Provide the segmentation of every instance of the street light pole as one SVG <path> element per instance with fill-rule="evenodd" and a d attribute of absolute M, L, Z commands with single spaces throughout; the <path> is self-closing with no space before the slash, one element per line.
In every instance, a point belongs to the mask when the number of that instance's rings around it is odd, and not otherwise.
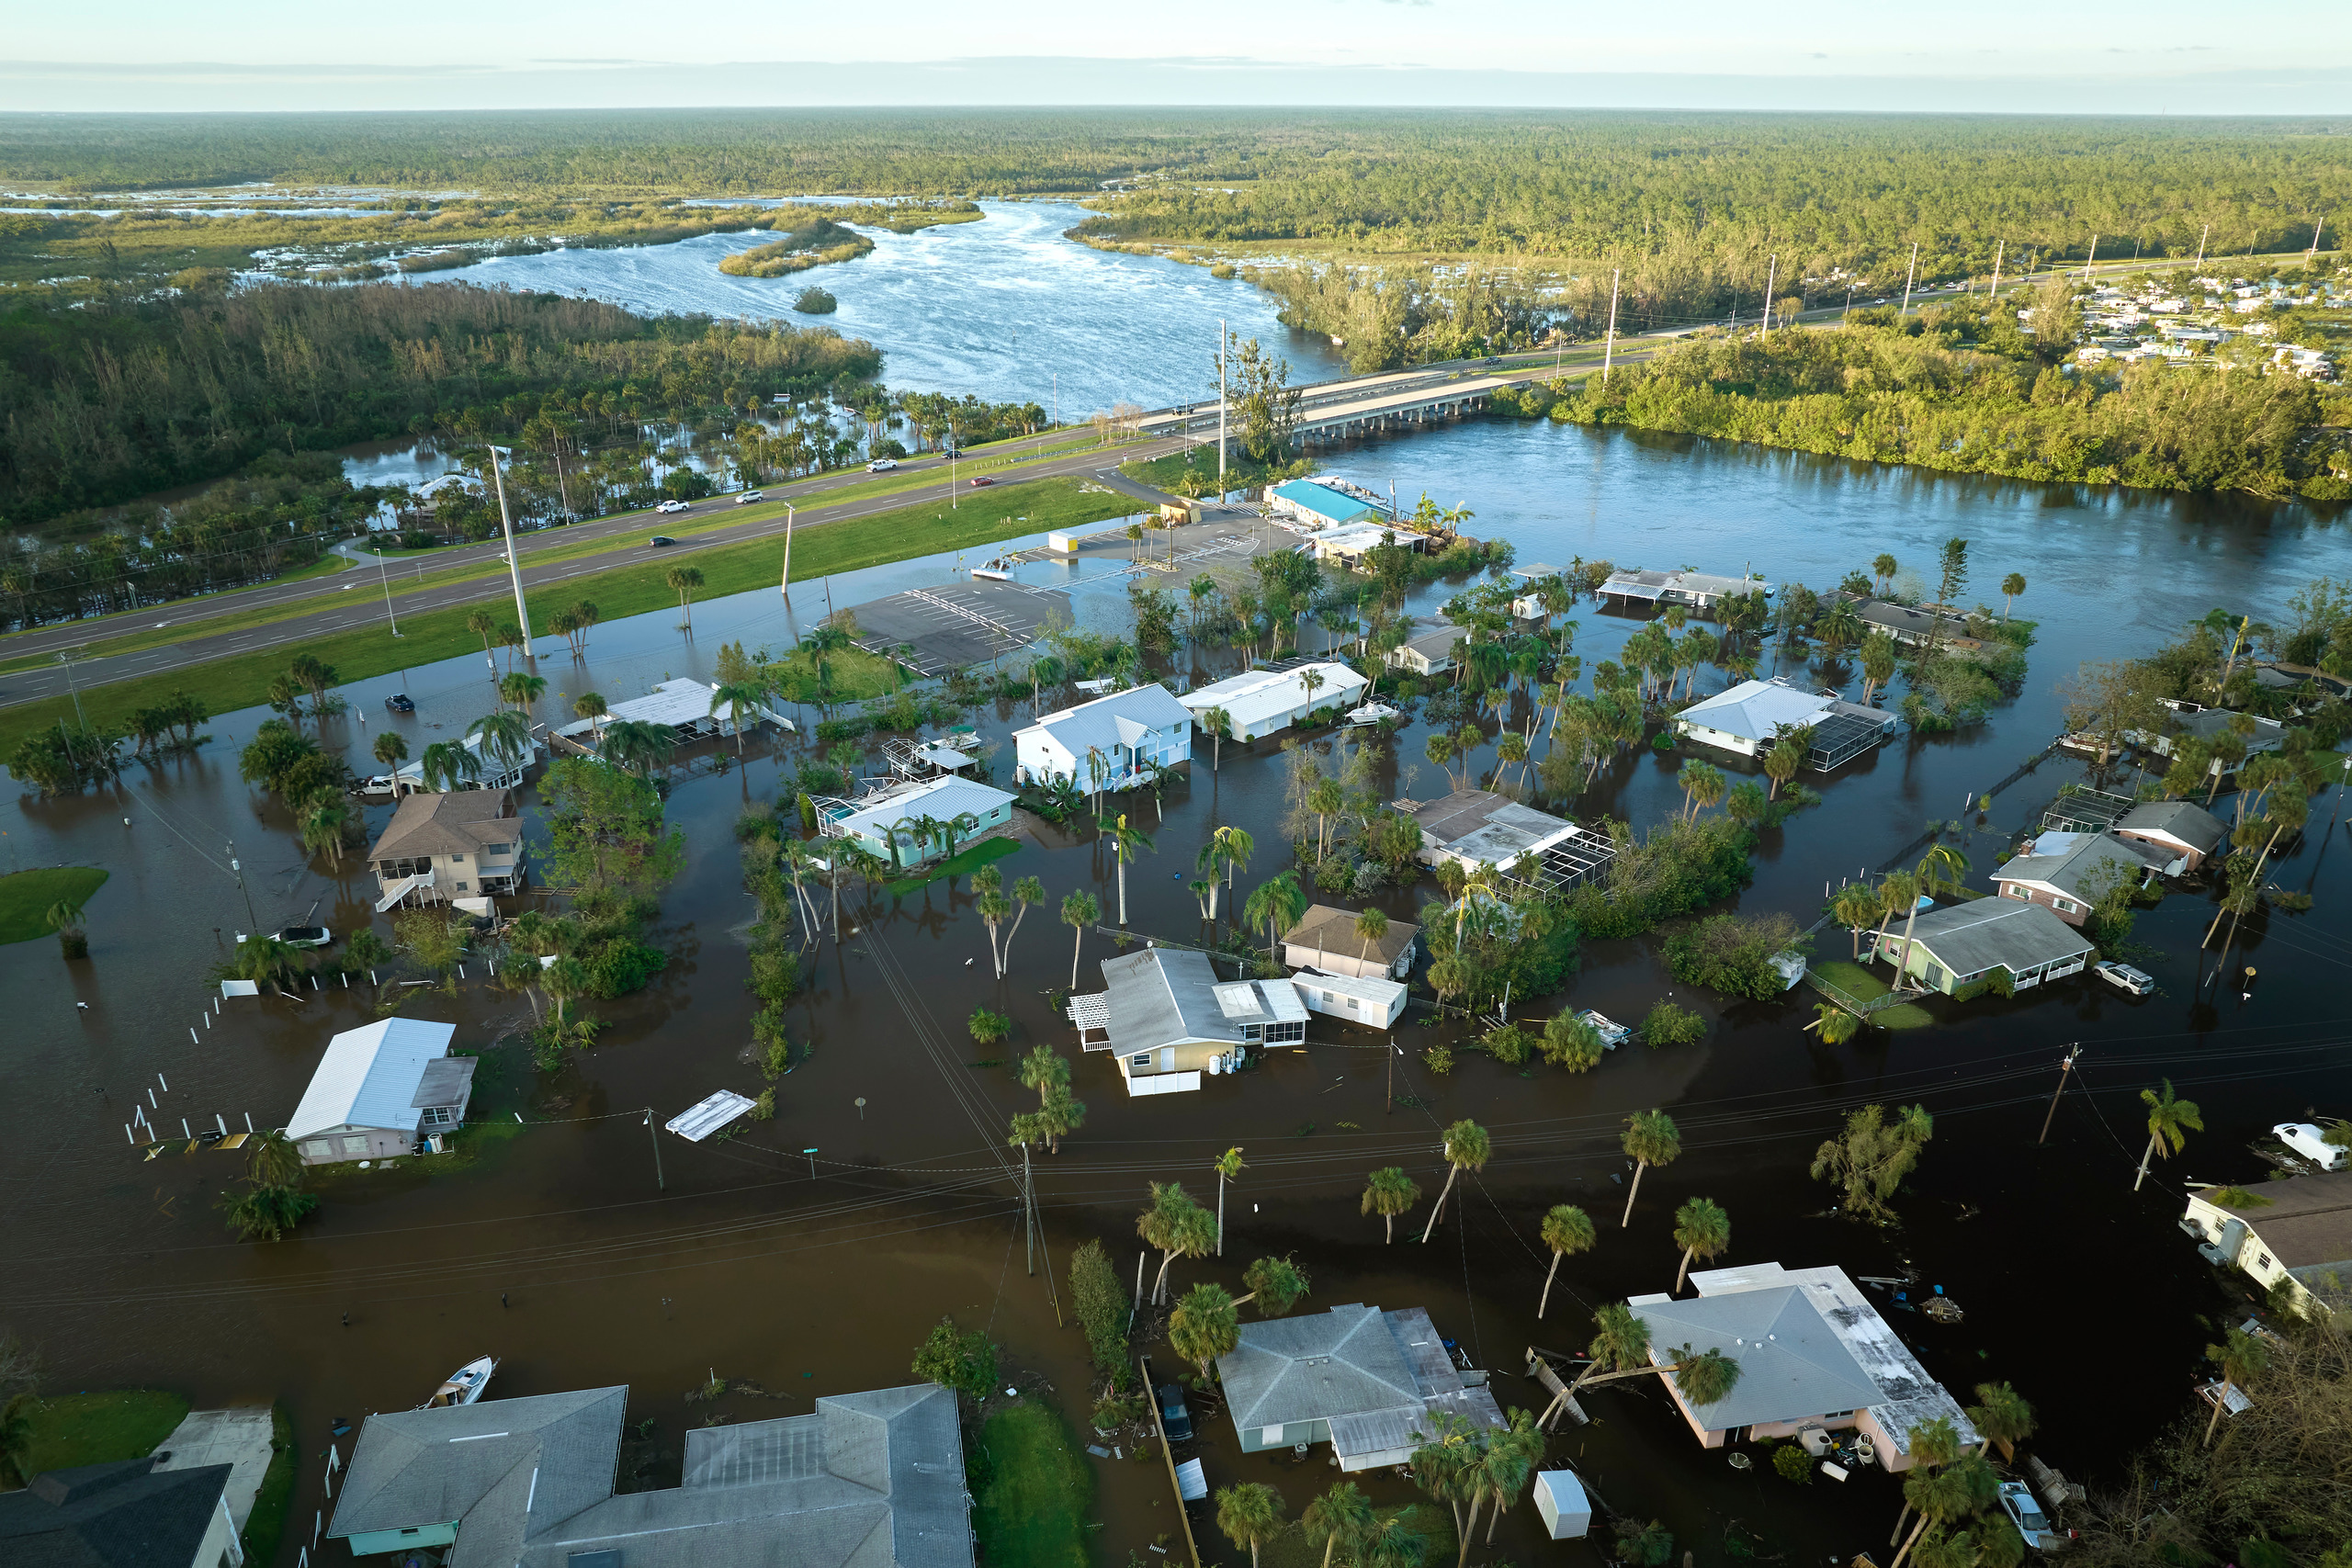
<path fill-rule="evenodd" d="M 500 463 L 502 449 L 493 445 L 488 448 L 501 513 L 502 527 L 514 596 L 524 642 L 523 654 L 526 660 L 535 660 L 535 654 L 531 645 L 533 633 L 519 572 L 519 564 L 507 502 L 503 486 L 503 474 Z"/>
<path fill-rule="evenodd" d="M 652 1127 L 652 1107 L 645 1108 L 645 1124 L 651 1141 L 657 1167 L 657 1190 L 666 1191 L 666 1182 L 662 1173 L 658 1134 Z"/>
<path fill-rule="evenodd" d="M 379 570 L 379 582 L 382 586 L 391 634 L 395 637 L 401 637 L 389 592 L 388 573 L 383 557 L 378 552 Z"/>
<path fill-rule="evenodd" d="M 1227 331 L 1226 320 L 1221 318 L 1219 323 L 1220 340 L 1217 358 L 1218 378 L 1218 448 L 1219 504 L 1224 505 L 1227 500 Z"/>
<path fill-rule="evenodd" d="M 787 517 L 787 526 L 780 588 L 781 595 L 788 601 L 789 569 L 795 509 L 790 502 L 786 501 Z"/>

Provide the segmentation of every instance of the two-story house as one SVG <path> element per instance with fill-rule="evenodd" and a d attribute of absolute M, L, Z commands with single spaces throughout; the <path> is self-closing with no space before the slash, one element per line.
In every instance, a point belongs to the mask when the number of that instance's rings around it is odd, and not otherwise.
<path fill-rule="evenodd" d="M 368 858 L 379 881 L 379 912 L 404 902 L 426 903 L 513 893 L 519 888 L 525 873 L 526 849 L 512 795 L 504 789 L 411 794 L 403 798 Z"/>
<path fill-rule="evenodd" d="M 1114 693 L 1040 717 L 1036 723 L 1015 733 L 1016 783 L 1043 785 L 1059 778 L 1086 793 L 1130 789 L 1148 777 L 1153 765 L 1171 769 L 1190 760 L 1192 714 L 1163 685 L 1152 684 Z"/>

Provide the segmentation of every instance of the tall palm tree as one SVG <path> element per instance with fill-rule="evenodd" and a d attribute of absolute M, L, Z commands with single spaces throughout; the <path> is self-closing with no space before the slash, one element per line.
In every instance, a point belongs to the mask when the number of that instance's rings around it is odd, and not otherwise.
<path fill-rule="evenodd" d="M 1360 966 L 1368 964 L 1371 946 L 1384 940 L 1387 931 L 1389 921 L 1385 912 L 1377 908 L 1368 908 L 1359 913 L 1353 924 L 1354 931 L 1364 944 L 1360 953 Z"/>
<path fill-rule="evenodd" d="M 485 650 L 486 662 L 495 669 L 493 648 L 500 625 L 492 613 L 485 608 L 469 611 L 465 620 L 465 626 L 471 633 L 481 637 Z"/>
<path fill-rule="evenodd" d="M 759 685 L 749 682 L 719 682 L 711 693 L 709 714 L 716 716 L 723 707 L 735 726 L 740 758 L 743 751 L 744 715 L 748 709 L 755 715 L 764 693 Z"/>
<path fill-rule="evenodd" d="M 1553 1255 L 1539 1303 L 1538 1319 L 1542 1319 L 1548 1305 L 1548 1299 L 1562 1257 L 1591 1249 L 1596 1244 L 1596 1234 L 1592 1222 L 1584 1211 L 1575 1205 L 1558 1204 L 1549 1210 L 1541 1224 L 1541 1237 Z"/>
<path fill-rule="evenodd" d="M 1072 927 L 1074 933 L 1073 964 L 1070 986 L 1073 992 L 1076 988 L 1084 931 L 1101 918 L 1100 901 L 1090 893 L 1081 890 L 1073 892 L 1065 897 L 1060 908 L 1060 919 Z"/>
<path fill-rule="evenodd" d="M 1051 1097 L 1056 1089 L 1067 1089 L 1070 1080 L 1069 1064 L 1049 1045 L 1040 1044 L 1033 1049 L 1022 1061 L 1019 1069 L 1020 1082 L 1039 1093 L 1041 1104 Z"/>
<path fill-rule="evenodd" d="M 1680 1155 L 1679 1133 L 1671 1118 L 1659 1109 L 1630 1116 L 1621 1144 L 1627 1157 L 1635 1161 L 1635 1172 L 1620 1227 L 1626 1229 L 1641 1180 L 1647 1168 L 1667 1165 Z"/>
<path fill-rule="evenodd" d="M 1882 594 L 1888 591 L 1898 570 L 1898 562 L 1892 554 L 1883 552 L 1874 558 L 1872 567 L 1876 587 Z"/>
<path fill-rule="evenodd" d="M 1421 1190 L 1400 1167 L 1389 1167 L 1371 1171 L 1363 1193 L 1360 1213 L 1366 1214 L 1378 1213 L 1384 1218 L 1385 1244 L 1393 1244 L 1393 1225 L 1396 1215 L 1408 1212 L 1419 1200 Z"/>
<path fill-rule="evenodd" d="M 1908 1429 L 1905 1440 L 1916 1469 L 1930 1469 L 1950 1463 L 1959 1456 L 1962 1446 L 1957 1430 L 1948 1417 L 1939 1416 L 1917 1423 Z M 1890 1548 L 1900 1542 L 1913 1506 L 1907 1496 L 1888 1542 Z"/>
<path fill-rule="evenodd" d="M 1983 1438 L 1979 1452 L 1986 1446 L 1998 1443 L 2006 1459 L 2014 1460 L 2015 1446 L 2032 1435 L 2038 1425 L 2033 1407 L 2006 1382 L 1979 1383 L 1974 1390 L 1980 1404 L 1968 1407 L 1967 1416 Z"/>
<path fill-rule="evenodd" d="M 685 616 L 685 627 L 691 635 L 691 603 L 694 591 L 704 585 L 705 578 L 699 568 L 692 566 L 674 566 L 668 570 L 665 578 L 666 585 L 678 595 L 682 612 Z"/>
<path fill-rule="evenodd" d="M 1373 1506 L 1353 1481 L 1341 1481 L 1310 1503 L 1301 1516 L 1301 1523 L 1309 1540 L 1321 1539 L 1325 1543 L 1322 1568 L 1329 1568 L 1336 1550 L 1344 1543 L 1352 1561 L 1358 1561 L 1378 1524 Z"/>
<path fill-rule="evenodd" d="M 1216 1238 L 1215 1219 L 1193 1201 L 1180 1183 L 1150 1183 L 1151 1204 L 1136 1217 L 1136 1233 L 1147 1244 L 1162 1251 L 1164 1260 L 1154 1280 L 1152 1295 L 1155 1302 L 1161 1298 L 1169 1270 L 1176 1257 L 1198 1258 L 1207 1256 L 1214 1248 Z"/>
<path fill-rule="evenodd" d="M 2133 1191 L 2138 1190 L 2144 1180 L 2151 1157 L 2161 1155 L 2166 1157 L 2184 1147 L 2187 1131 L 2204 1131 L 2200 1112 L 2196 1103 L 2177 1098 L 2168 1078 L 2162 1080 L 2162 1092 L 2142 1089 L 2141 1098 L 2148 1109 L 2147 1123 L 2150 1136 L 2135 1178 Z"/>
<path fill-rule="evenodd" d="M 409 748 L 405 738 L 396 731 L 386 730 L 379 733 L 375 738 L 371 750 L 376 761 L 390 772 L 396 772 L 409 756 Z"/>
<path fill-rule="evenodd" d="M 1213 737 L 1213 773 L 1221 770 L 1221 741 L 1232 730 L 1231 715 L 1221 706 L 1214 706 L 1203 712 L 1197 719 L 1198 726 Z"/>
<path fill-rule="evenodd" d="M 593 739 L 601 734 L 601 721 L 609 712 L 605 700 L 594 691 L 583 694 L 573 701 L 572 711 L 575 716 L 591 720 Z"/>
<path fill-rule="evenodd" d="M 1999 588 L 2005 598 L 2004 619 L 2005 623 L 2009 620 L 2015 598 L 2027 591 L 2027 580 L 2023 574 L 2012 571 L 2003 579 Z"/>
<path fill-rule="evenodd" d="M 1880 913 L 1881 906 L 1871 888 L 1858 881 L 1840 889 L 1831 902 L 1831 914 L 1834 920 L 1849 929 L 1852 959 L 1859 962 L 1859 937 L 1860 930 L 1867 929 Z"/>
<path fill-rule="evenodd" d="M 1280 932 L 1295 925 L 1308 908 L 1307 897 L 1299 886 L 1295 871 L 1284 871 L 1262 885 L 1250 896 L 1243 911 L 1243 922 L 1251 927 L 1264 926 L 1269 931 L 1268 964 L 1274 964 Z"/>
<path fill-rule="evenodd" d="M 1153 841 L 1138 826 L 1131 827 L 1126 815 L 1123 813 L 1114 818 L 1098 818 L 1098 826 L 1103 836 L 1112 841 L 1116 864 L 1119 923 L 1124 927 L 1127 922 L 1125 875 L 1125 866 L 1139 850 L 1149 851 L 1154 848 Z"/>
<path fill-rule="evenodd" d="M 650 778 L 652 769 L 664 763 L 674 753 L 676 743 L 675 731 L 672 727 L 642 720 L 622 720 L 605 727 L 601 753 L 613 763 L 643 778 Z"/>
<path fill-rule="evenodd" d="M 350 816 L 340 796 L 328 790 L 302 806 L 300 818 L 299 834 L 305 850 L 314 853 L 322 850 L 327 852 L 332 865 L 339 869 L 345 827 Z"/>
<path fill-rule="evenodd" d="M 1012 925 L 1005 937 L 1002 962 L 1003 970 L 1009 972 L 1010 953 L 1012 942 L 1028 909 L 1046 901 L 1046 894 L 1040 878 L 1031 875 L 1021 879 L 1013 886 L 1012 896 L 1015 906 Z"/>
<path fill-rule="evenodd" d="M 996 978 L 1003 979 L 1005 968 L 1000 932 L 1004 920 L 1013 913 L 1013 905 L 1002 891 L 1001 869 L 989 864 L 972 873 L 971 883 L 977 895 L 975 908 L 988 932 L 990 941 L 993 970 Z"/>
<path fill-rule="evenodd" d="M 502 701 L 518 709 L 527 711 L 546 691 L 548 682 L 546 678 L 529 672 L 517 671 L 503 676 L 497 685 Z"/>
<path fill-rule="evenodd" d="M 298 1186 L 302 1179 L 304 1168 L 299 1149 L 282 1131 L 265 1131 L 247 1135 L 245 1145 L 247 1153 L 246 1178 L 256 1185 L 277 1187 Z"/>
<path fill-rule="evenodd" d="M 1913 874 L 1918 886 L 1930 894 L 1946 886 L 1958 886 L 1967 875 L 1968 868 L 1965 859 L 1952 846 L 1939 843 L 1928 849 Z M 1898 987 L 1907 976 L 1917 909 L 1915 895 L 1905 923 L 1897 967 Z"/>
<path fill-rule="evenodd" d="M 1169 1342 L 1178 1354 L 1196 1366 L 1204 1381 L 1210 1375 L 1210 1364 L 1238 1346 L 1238 1303 L 1221 1286 L 1204 1281 L 1189 1290 L 1172 1311 L 1168 1325 Z"/>
<path fill-rule="evenodd" d="M 1490 1545 L 1500 1517 L 1513 1499 L 1526 1486 L 1543 1459 L 1546 1443 L 1529 1411 L 1513 1407 L 1507 1414 L 1505 1429 L 1490 1432 L 1481 1476 L 1492 1498 L 1486 1543 Z"/>
<path fill-rule="evenodd" d="M 1257 1567 L 1260 1545 L 1274 1537 L 1283 1528 L 1283 1501 L 1279 1493 L 1266 1483 L 1251 1482 L 1219 1489 L 1216 1506 L 1218 1527 L 1237 1546 L 1247 1546 L 1253 1568 Z"/>
<path fill-rule="evenodd" d="M 1692 1259 L 1711 1260 L 1728 1248 L 1732 1227 L 1726 1212 L 1709 1198 L 1695 1196 L 1685 1201 L 1677 1211 L 1673 1237 L 1684 1249 L 1673 1292 L 1678 1293 L 1686 1280 Z"/>
<path fill-rule="evenodd" d="M 421 768 L 424 787 L 431 792 L 447 792 L 470 784 L 480 777 L 481 758 L 474 750 L 458 742 L 441 741 L 429 744 L 422 756 Z"/>
<path fill-rule="evenodd" d="M 1900 1568 L 1924 1533 L 1931 1525 L 1944 1530 L 1992 1505 L 1997 1497 L 1998 1481 L 1982 1457 L 1972 1453 L 1961 1456 L 1950 1463 L 1933 1470 L 1914 1470 L 1904 1484 L 1905 1499 L 1919 1512 L 1919 1521 L 1889 1568 Z"/>
<path fill-rule="evenodd" d="M 2238 1328 L 2230 1328 L 2222 1344 L 2207 1347 L 2207 1358 L 2219 1365 L 2222 1372 L 2221 1387 L 2215 1391 L 2212 1412 L 2202 1440 L 2209 1447 L 2232 1388 L 2243 1389 L 2268 1370 L 2269 1349 L 2261 1339 Z"/>
<path fill-rule="evenodd" d="M 503 709 L 482 716 L 469 725 L 466 738 L 479 741 L 481 753 L 499 763 L 498 773 L 508 772 L 530 756 L 533 744 L 529 716 L 522 711 Z"/>
<path fill-rule="evenodd" d="M 1240 1146 L 1232 1146 L 1211 1163 L 1218 1180 L 1216 1219 L 1216 1255 L 1222 1257 L 1226 1186 L 1229 1180 L 1238 1179 L 1239 1173 L 1247 1168 Z"/>
<path fill-rule="evenodd" d="M 1434 1205 L 1421 1239 L 1426 1243 L 1442 1212 L 1447 1198 L 1459 1175 L 1465 1168 L 1475 1171 L 1482 1168 L 1491 1156 L 1491 1141 L 1486 1131 L 1473 1121 L 1463 1119 L 1449 1126 L 1444 1133 L 1442 1149 L 1450 1168 L 1447 1180 Z"/>

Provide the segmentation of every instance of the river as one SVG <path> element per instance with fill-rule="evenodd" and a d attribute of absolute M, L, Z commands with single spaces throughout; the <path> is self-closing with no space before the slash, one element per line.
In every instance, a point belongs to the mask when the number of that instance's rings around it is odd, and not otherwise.
<path fill-rule="evenodd" d="M 1091 839 L 1030 822 L 1005 874 L 1042 877 L 1049 908 L 1021 932 L 1001 984 L 964 883 L 849 905 L 847 945 L 812 949 L 791 1030 L 812 1054 L 778 1085 L 776 1119 L 697 1146 L 646 1129 L 720 1087 L 755 1093 L 733 818 L 808 750 L 804 739 L 706 750 L 670 797 L 688 853 L 659 920 L 671 966 L 642 994 L 597 1009 L 610 1025 L 595 1047 L 545 1079 L 511 1046 L 490 1054 L 473 1120 L 513 1127 L 466 1168 L 334 1174 L 317 1218 L 284 1244 L 232 1243 L 210 1206 L 233 1172 L 212 1153 L 142 1161 L 122 1130 L 131 1098 L 154 1089 L 157 1125 L 282 1122 L 332 1032 L 375 1016 L 367 987 L 210 1005 L 206 971 L 249 920 L 364 924 L 372 880 L 302 854 L 283 812 L 236 779 L 236 750 L 264 714 L 218 716 L 212 747 L 80 800 L 0 802 L 8 866 L 95 861 L 115 874 L 90 907 L 91 959 L 68 965 L 48 940 L 0 948 L 0 986 L 17 1010 L 0 1078 L 20 1124 L 0 1156 L 7 1203 L 0 1320 L 41 1345 L 62 1388 L 157 1382 L 212 1402 L 283 1397 L 306 1455 L 283 1562 L 307 1534 L 333 1419 L 413 1404 L 452 1366 L 487 1350 L 504 1358 L 493 1396 L 630 1382 L 632 1419 L 655 1418 L 655 1473 L 673 1484 L 685 1427 L 805 1412 L 812 1396 L 902 1382 L 911 1348 L 943 1313 L 989 1330 L 1024 1388 L 1046 1385 L 1084 1432 L 1085 1348 L 1025 1272 L 1001 1127 L 1029 1098 L 1006 1066 L 969 1064 L 1071 1040 L 1045 994 L 1069 982 L 1071 934 L 1050 912 L 1073 887 L 1114 899 L 1114 868 Z M 1440 1034 L 1408 1024 L 1391 1111 L 1381 1038 L 1332 1027 L 1326 1043 L 1189 1096 L 1128 1100 L 1099 1057 L 1074 1061 L 1089 1119 L 1037 1179 L 1052 1269 L 1096 1238 L 1125 1278 L 1148 1180 L 1214 1188 L 1209 1158 L 1243 1145 L 1226 1258 L 1177 1264 L 1178 1288 L 1288 1252 L 1314 1277 L 1306 1311 L 1352 1301 L 1424 1307 L 1495 1379 L 1505 1406 L 1541 1403 L 1518 1372 L 1523 1345 L 1578 1346 L 1590 1305 L 1673 1282 L 1672 1206 L 1706 1193 L 1733 1213 L 1733 1262 L 1917 1269 L 1967 1306 L 1964 1325 L 1898 1325 L 1955 1393 L 2006 1378 L 2042 1410 L 2044 1455 L 2079 1478 L 2113 1479 L 2128 1447 L 2174 1416 L 2229 1297 L 2172 1225 L 2181 1179 L 2256 1179 L 2251 1144 L 2276 1121 L 2352 1110 L 2352 1082 L 2335 1046 L 2351 879 L 2328 800 L 2274 878 L 2317 898 L 2311 915 L 2256 917 L 2240 951 L 2262 972 L 2247 999 L 2198 950 L 2211 895 L 2179 893 L 2141 918 L 2137 939 L 2163 989 L 2141 1002 L 2080 981 L 1945 1011 L 1939 1027 L 1815 1044 L 1804 999 L 1732 1005 L 1683 993 L 1713 1031 L 1695 1047 L 1621 1051 L 1582 1077 L 1468 1056 L 1441 1079 L 1418 1056 Z M 1904 738 L 1820 784 L 1826 803 L 1766 835 L 1742 908 L 1814 913 L 1825 889 L 1952 817 L 1979 874 L 2080 767 L 2057 758 L 2000 795 L 1983 826 L 1962 805 L 2043 746 L 2059 725 L 2055 683 L 2083 660 L 2143 653 L 2216 604 L 2270 616 L 2312 576 L 2352 577 L 2352 540 L 2299 507 L 1983 481 L 1634 434 L 1490 421 L 1333 453 L 1331 466 L 1383 491 L 1465 504 L 1526 563 L 1580 556 L 1828 584 L 1884 549 L 1921 571 L 1947 536 L 1969 538 L 1974 599 L 2018 570 L 2038 636 L 2023 693 L 1956 738 Z M 983 222 L 911 238 L 938 289 L 888 272 L 892 246 L 837 273 L 844 328 L 876 337 L 893 383 L 1035 396 L 1042 343 L 1080 347 L 1080 321 L 1117 318 L 1117 335 L 1065 371 L 1064 397 L 1159 402 L 1197 392 L 1216 314 L 1263 334 L 1263 303 L 1197 269 L 1083 251 L 1056 238 L 1069 212 L 1019 205 Z M 1796 1561 L 1882 1542 L 1900 1501 L 1886 1476 L 1803 1490 L 1699 1449 L 1662 1398 L 1617 1391 L 1554 1446 L 1618 1510 L 1664 1519 L 1700 1561 L 1723 1561 L 1734 1524 Z M 822 609 L 945 580 L 954 563 L 932 558 L 696 605 L 692 636 L 667 612 L 597 627 L 578 666 L 555 644 L 538 660 L 554 691 L 629 695 L 669 675 L 705 674 L 722 639 L 784 647 Z M 1266 745 L 1194 767 L 1127 876 L 1133 930 L 1189 940 L 1193 851 L 1222 822 L 1257 835 L 1251 883 L 1279 868 L 1282 757 Z M 1884 1232 L 1835 1219 L 1804 1166 L 1843 1111 L 1871 1098 L 1929 1106 L 1939 1133 Z M 595 291 L 636 306 L 707 310 L 752 282 L 699 264 L 742 237 L 485 263 L 480 276 Z M 387 722 L 420 750 L 494 705 L 484 668 L 469 657 L 353 685 L 325 737 L 358 763 Z M 1498 1150 L 1427 1245 L 1382 1243 L 1356 1201 L 1367 1169 L 1400 1163 L 1434 1196 L 1439 1129 L 1463 1116 L 1487 1126 Z M 1648 940 L 1590 944 L 1565 998 L 1519 1000 L 1537 1019 L 1564 1005 L 1634 1018 L 1677 987 Z M 1173 1529 L 1164 1471 L 1129 1460 L 1097 1466 L 1106 1566 Z M 1269 1480 L 1296 1512 L 1335 1478 L 1323 1453 L 1241 1456 L 1221 1415 L 1195 1446 L 1214 1483 Z M 2203 1105 L 2207 1130 L 2134 1196 L 2140 1091 L 2165 1077 Z M 1643 751 L 1612 766 L 1574 808 L 1650 822 L 1680 807 L 1671 759 Z M 1647 1180 L 1622 1231 L 1621 1119 L 1659 1105 L 1681 1122 L 1688 1152 Z M 529 1010 L 472 972 L 454 996 L 414 992 L 403 1008 L 483 1044 Z M 1536 1323 L 1544 1209 L 1582 1202 L 1601 1224 L 1599 1248 L 1563 1266 L 1549 1317 Z M 1072 589 L 1084 624 L 1122 624 L 1124 578 L 1098 564 L 1023 571 Z M 1576 643 L 1589 671 L 1639 624 L 1585 606 Z M 895 315 L 852 316 L 854 268 L 900 277 Z M 1385 771 L 1396 790 L 1438 793 L 1416 726 Z M 2086 1050 L 2046 1147 L 2034 1143 L 2064 1044 Z M 1015 1020 L 1009 1047 L 972 1044 L 963 1021 L 982 1004 Z M 1542 1551 L 1523 1503 L 1496 1538 L 1507 1558 Z M 1028 705 L 994 704 L 972 718 L 993 741 L 1030 721 Z M 767 1392 L 687 1404 L 712 1369 Z M 1203 680 L 1236 666 L 1227 652 L 1184 655 L 1175 674 Z M 1428 883 L 1377 900 L 1412 919 Z M 405 685 L 420 712 L 394 719 L 381 698 Z M 1015 257 L 1020 276 L 983 280 L 988 254 Z M 2098 1356 L 2052 1354 L 2062 1337 L 2097 1337 Z M 1086 969 L 1114 951 L 1086 934 Z"/>

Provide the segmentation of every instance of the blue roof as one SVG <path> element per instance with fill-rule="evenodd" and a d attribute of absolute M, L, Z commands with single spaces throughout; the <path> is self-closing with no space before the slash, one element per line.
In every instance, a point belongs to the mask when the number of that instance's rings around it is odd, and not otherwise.
<path fill-rule="evenodd" d="M 1368 514 L 1380 514 L 1380 509 L 1353 496 L 1308 480 L 1294 480 L 1276 487 L 1273 492 L 1275 496 L 1332 522 L 1346 522 Z"/>

